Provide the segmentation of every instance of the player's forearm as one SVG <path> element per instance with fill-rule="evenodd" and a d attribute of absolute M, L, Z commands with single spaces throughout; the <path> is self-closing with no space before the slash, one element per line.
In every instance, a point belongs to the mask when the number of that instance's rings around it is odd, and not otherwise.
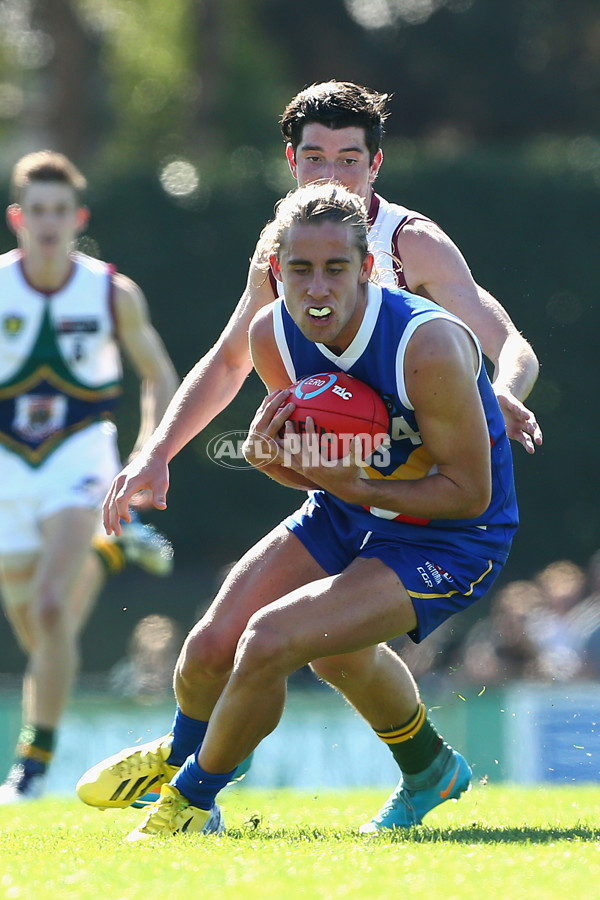
<path fill-rule="evenodd" d="M 214 417 L 229 405 L 240 389 L 251 368 L 250 360 L 238 365 L 229 365 L 215 347 L 201 359 L 187 375 L 173 397 L 151 440 L 153 453 L 159 452 L 169 462 L 182 448 L 208 425 Z"/>
<path fill-rule="evenodd" d="M 437 474 L 414 480 L 376 480 L 357 479 L 346 495 L 340 498 L 356 505 L 376 507 L 416 518 L 433 519 L 463 519 L 476 518 L 483 513 L 489 504 L 491 497 L 491 486 L 490 481 L 483 472 L 478 480 L 465 478 L 455 481 L 443 474 Z"/>
<path fill-rule="evenodd" d="M 133 452 L 133 456 L 139 451 L 150 438 L 167 409 L 178 385 L 178 380 L 175 368 L 169 363 L 156 378 L 145 378 L 140 385 L 140 426 Z"/>
<path fill-rule="evenodd" d="M 319 485 L 306 479 L 303 475 L 288 468 L 276 463 L 272 463 L 264 466 L 255 466 L 258 470 L 273 480 L 285 487 L 306 491 L 319 489 Z"/>
<path fill-rule="evenodd" d="M 519 334 L 515 333 L 507 338 L 503 345 L 496 362 L 493 380 L 493 386 L 496 391 L 504 389 L 511 393 L 522 402 L 527 398 L 537 380 L 539 369 L 539 363 L 537 357 L 529 343 Z"/>

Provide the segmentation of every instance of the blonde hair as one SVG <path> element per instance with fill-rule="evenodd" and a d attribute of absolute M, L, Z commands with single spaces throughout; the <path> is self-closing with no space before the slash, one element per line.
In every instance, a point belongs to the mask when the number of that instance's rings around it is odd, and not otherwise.
<path fill-rule="evenodd" d="M 369 251 L 367 238 L 368 232 L 367 210 L 363 200 L 336 182 L 316 182 L 292 191 L 279 201 L 275 208 L 275 217 L 265 227 L 261 233 L 257 247 L 257 255 L 258 265 L 265 270 L 269 268 L 269 259 L 274 255 L 277 259 L 285 243 L 285 238 L 290 227 L 295 224 L 318 225 L 326 221 L 348 225 L 352 228 L 357 248 L 363 260 Z"/>

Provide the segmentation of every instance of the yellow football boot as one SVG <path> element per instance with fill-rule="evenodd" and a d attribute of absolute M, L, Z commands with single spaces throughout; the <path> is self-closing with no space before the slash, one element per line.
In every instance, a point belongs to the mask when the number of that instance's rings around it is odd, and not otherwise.
<path fill-rule="evenodd" d="M 215 802 L 210 810 L 205 810 L 192 806 L 186 798 L 172 784 L 164 784 L 161 789 L 159 800 L 148 808 L 145 819 L 124 839 L 129 842 L 134 842 L 146 840 L 156 835 L 168 837 L 178 833 L 200 833 L 205 834 L 220 833 L 225 829 L 221 810 Z"/>
<path fill-rule="evenodd" d="M 156 790 L 171 780 L 180 767 L 166 763 L 171 751 L 172 734 L 168 734 L 145 744 L 127 748 L 97 764 L 86 772 L 78 781 L 76 789 L 81 800 L 91 806 L 102 808 L 125 808 L 150 791 Z"/>

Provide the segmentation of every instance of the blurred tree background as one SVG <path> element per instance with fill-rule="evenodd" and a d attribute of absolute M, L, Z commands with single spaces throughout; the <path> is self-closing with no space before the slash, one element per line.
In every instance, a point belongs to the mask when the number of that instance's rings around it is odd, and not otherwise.
<path fill-rule="evenodd" d="M 141 284 L 148 297 L 154 319 L 182 376 L 214 342 L 243 289 L 248 260 L 276 199 L 292 187 L 277 122 L 286 102 L 305 85 L 330 78 L 353 80 L 392 94 L 379 190 L 387 197 L 431 215 L 464 251 L 476 279 L 499 297 L 536 349 L 543 368 L 530 402 L 544 427 L 545 445 L 533 458 L 514 448 L 522 521 L 505 577 L 525 578 L 554 559 L 567 557 L 584 564 L 600 544 L 595 444 L 599 439 L 596 356 L 600 322 L 596 304 L 600 198 L 600 7 L 595 0 L 306 0 L 302 5 L 259 0 L 0 0 L 0 174 L 7 199 L 9 172 L 21 154 L 47 146 L 70 155 L 89 177 L 92 220 L 81 249 L 111 261 Z M 290 510 L 300 499 L 254 472 L 220 469 L 206 456 L 206 442 L 223 431 L 245 428 L 263 392 L 253 375 L 238 400 L 173 461 L 169 510 L 150 518 L 174 540 L 177 574 L 166 584 L 132 572 L 112 581 L 91 623 L 84 658 L 89 669 L 100 668 L 120 655 L 137 618 L 152 611 L 170 612 L 187 627 L 213 591 L 221 570 Z M 136 393 L 129 384 L 118 418 L 124 455 L 137 429 Z M 8 637 L 1 639 L 5 670 L 22 665 Z M 14 245 L 6 228 L 0 235 L 0 251 Z M 111 631 L 111 642 L 97 640 Z"/>

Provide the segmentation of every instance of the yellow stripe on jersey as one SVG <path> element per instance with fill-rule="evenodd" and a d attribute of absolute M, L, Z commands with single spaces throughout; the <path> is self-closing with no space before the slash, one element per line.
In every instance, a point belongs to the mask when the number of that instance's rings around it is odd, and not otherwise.
<path fill-rule="evenodd" d="M 43 364 L 27 377 L 17 383 L 13 383 L 0 389 L 0 399 L 10 399 L 18 395 L 28 392 L 42 382 L 46 381 L 59 391 L 72 398 L 84 400 L 97 400 L 115 397 L 121 395 L 122 387 L 120 383 L 113 383 L 97 388 L 79 386 L 61 377 L 48 364 Z"/>
<path fill-rule="evenodd" d="M 391 473 L 385 474 L 370 465 L 363 468 L 369 479 L 413 480 L 418 480 L 428 475 L 434 465 L 432 458 L 426 449 L 421 446 L 412 451 L 404 463 Z"/>

